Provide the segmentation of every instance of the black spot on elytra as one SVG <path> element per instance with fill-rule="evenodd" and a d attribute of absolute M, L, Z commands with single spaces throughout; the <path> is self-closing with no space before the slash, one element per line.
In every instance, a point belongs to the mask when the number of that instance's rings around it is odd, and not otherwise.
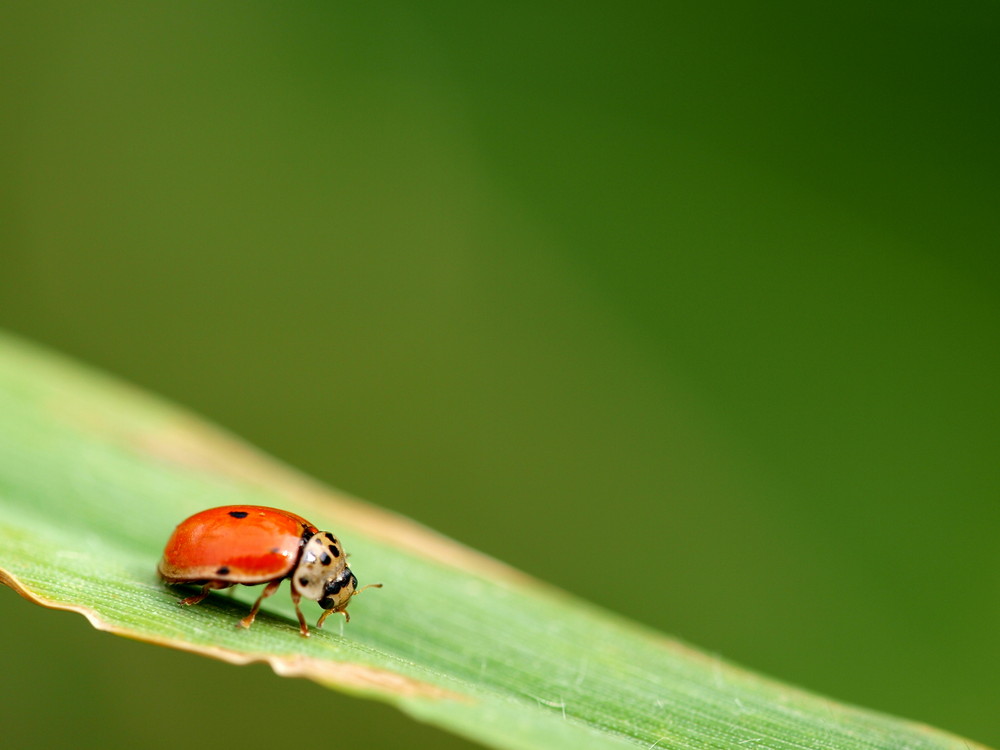
<path fill-rule="evenodd" d="M 231 511 L 228 513 L 232 518 L 242 519 L 248 516 L 248 512 L 244 511 Z"/>
<path fill-rule="evenodd" d="M 227 575 L 230 573 L 230 569 L 228 567 L 224 566 L 219 568 L 218 568 L 216 572 L 217 575 Z"/>
<path fill-rule="evenodd" d="M 352 572 L 351 576 L 353 588 L 357 589 L 358 585 L 358 581 L 355 575 Z"/>
<path fill-rule="evenodd" d="M 324 553 L 320 559 L 322 565 L 327 566 L 332 563 L 332 559 L 329 554 Z"/>
<path fill-rule="evenodd" d="M 334 545 L 330 545 L 329 548 L 330 553 L 335 557 L 335 558 L 340 556 L 340 552 L 338 548 Z"/>
<path fill-rule="evenodd" d="M 272 554 L 279 554 L 280 552 L 279 548 L 273 546 L 270 550 L 271 555 Z"/>
<path fill-rule="evenodd" d="M 305 586 L 309 584 L 309 579 L 306 577 L 300 577 L 299 579 L 299 583 L 301 586 Z"/>

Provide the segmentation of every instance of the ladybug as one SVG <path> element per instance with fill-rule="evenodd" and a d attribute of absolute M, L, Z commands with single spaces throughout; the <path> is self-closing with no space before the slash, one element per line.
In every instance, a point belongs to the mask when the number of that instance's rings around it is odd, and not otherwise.
<path fill-rule="evenodd" d="M 291 579 L 291 596 L 299 620 L 301 636 L 308 637 L 310 632 L 299 606 L 301 596 L 317 601 L 325 611 L 316 623 L 319 628 L 331 613 L 342 614 L 349 623 L 347 607 L 354 596 L 369 587 L 381 588 L 382 584 L 371 584 L 359 589 L 357 578 L 348 566 L 346 556 L 339 541 L 332 533 L 320 531 L 304 518 L 285 510 L 251 505 L 232 505 L 204 510 L 190 517 L 177 526 L 167 543 L 157 571 L 167 584 L 202 584 L 201 592 L 180 601 L 181 606 L 200 603 L 213 590 L 224 589 L 239 584 L 250 585 L 267 584 L 248 615 L 237 624 L 247 629 L 251 626 L 264 599 L 272 595 L 286 578 Z"/>

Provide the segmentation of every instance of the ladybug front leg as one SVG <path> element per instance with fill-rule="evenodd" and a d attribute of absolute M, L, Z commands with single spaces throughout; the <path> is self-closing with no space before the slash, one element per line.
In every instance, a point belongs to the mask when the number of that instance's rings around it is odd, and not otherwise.
<path fill-rule="evenodd" d="M 281 583 L 281 578 L 268 584 L 254 604 L 249 614 L 238 622 L 238 627 L 249 628 L 253 623 L 263 600 L 271 595 L 277 590 Z"/>
<path fill-rule="evenodd" d="M 222 581 L 208 581 L 203 587 L 200 593 L 186 598 L 180 601 L 179 604 L 185 606 L 193 605 L 199 603 L 207 597 L 211 591 L 230 587 L 233 584 Z"/>
<path fill-rule="evenodd" d="M 345 623 L 349 623 L 350 619 L 349 613 L 344 609 L 339 610 L 331 609 L 325 611 L 318 620 L 317 624 L 317 628 L 322 628 L 325 620 L 332 614 L 339 614 L 345 616 Z"/>

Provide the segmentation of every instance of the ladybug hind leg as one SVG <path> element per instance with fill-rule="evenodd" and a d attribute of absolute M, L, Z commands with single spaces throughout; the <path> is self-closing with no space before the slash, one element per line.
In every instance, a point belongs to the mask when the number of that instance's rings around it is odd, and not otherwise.
<path fill-rule="evenodd" d="M 201 592 L 195 595 L 186 598 L 180 601 L 179 604 L 185 606 L 193 605 L 199 603 L 207 597 L 212 590 L 217 590 L 230 587 L 233 584 L 222 581 L 209 581 L 203 585 Z"/>

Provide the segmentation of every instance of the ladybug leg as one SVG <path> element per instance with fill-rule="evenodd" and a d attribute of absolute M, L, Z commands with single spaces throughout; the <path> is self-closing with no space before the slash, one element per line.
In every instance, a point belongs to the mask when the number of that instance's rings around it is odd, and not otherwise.
<path fill-rule="evenodd" d="M 199 603 L 207 597 L 212 590 L 223 589 L 232 585 L 228 583 L 220 581 L 208 581 L 203 587 L 200 593 L 186 598 L 180 601 L 179 604 L 185 606 L 193 605 Z"/>
<path fill-rule="evenodd" d="M 293 588 L 292 591 L 291 596 L 298 618 L 300 626 L 300 634 L 304 637 L 309 637 L 310 635 L 309 629 L 300 608 L 299 603 L 302 595 Z"/>
<path fill-rule="evenodd" d="M 268 584 L 254 604 L 249 614 L 238 622 L 238 627 L 249 628 L 254 621 L 263 600 L 271 595 L 277 590 L 281 582 L 281 578 Z"/>
<path fill-rule="evenodd" d="M 324 621 L 332 614 L 342 614 L 345 618 L 345 623 L 350 621 L 350 616 L 346 610 L 337 610 L 331 609 L 325 611 L 320 617 L 317 623 L 317 628 L 322 628 Z"/>

